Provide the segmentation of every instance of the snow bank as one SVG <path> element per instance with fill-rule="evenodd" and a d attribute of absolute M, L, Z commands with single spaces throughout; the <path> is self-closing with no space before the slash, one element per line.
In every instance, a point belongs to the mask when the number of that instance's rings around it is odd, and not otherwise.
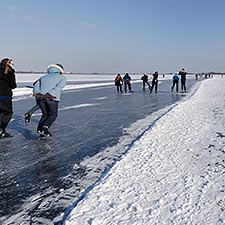
<path fill-rule="evenodd" d="M 225 80 L 221 78 L 214 78 L 212 79 L 203 81 L 196 93 L 189 99 L 180 103 L 155 123 L 156 124 L 136 142 L 132 146 L 127 154 L 119 161 L 115 165 L 109 172 L 105 178 L 88 193 L 85 197 L 73 210 L 65 222 L 66 225 L 87 224 L 92 225 L 129 224 L 166 224 L 225 224 L 225 200 L 224 196 L 225 188 L 225 162 L 224 158 L 225 154 L 225 103 L 224 99 L 225 89 Z"/>
<path fill-rule="evenodd" d="M 63 91 L 69 91 L 78 90 L 86 88 L 95 88 L 107 86 L 114 86 L 114 81 L 115 75 L 84 75 L 86 74 L 78 75 L 73 75 L 67 74 L 66 77 L 68 82 L 84 82 L 86 83 L 68 84 L 64 87 Z M 19 101 L 17 100 L 25 99 L 31 96 L 32 96 L 32 88 L 26 87 L 17 87 L 17 88 L 13 90 L 14 101 Z M 16 74 L 16 77 L 17 83 L 30 83 L 30 86 L 36 80 L 43 75 L 39 74 Z M 139 79 L 141 75 L 132 75 L 132 83 L 136 83 L 143 82 Z M 159 80 L 171 79 L 171 76 L 168 75 L 166 78 L 160 77 Z"/>

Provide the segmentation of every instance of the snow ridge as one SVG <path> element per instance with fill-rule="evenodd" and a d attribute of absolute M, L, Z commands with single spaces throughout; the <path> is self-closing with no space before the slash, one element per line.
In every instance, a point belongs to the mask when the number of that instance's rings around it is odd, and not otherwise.
<path fill-rule="evenodd" d="M 103 181 L 106 176 L 107 176 L 109 172 L 117 162 L 121 160 L 123 157 L 127 155 L 130 150 L 135 144 L 137 142 L 144 136 L 146 132 L 150 131 L 155 124 L 162 118 L 167 114 L 182 101 L 184 101 L 193 96 L 194 94 L 197 90 L 200 84 L 201 83 L 196 83 L 190 90 L 190 92 L 186 94 L 185 98 L 163 109 L 159 110 L 160 111 L 155 113 L 159 115 L 154 119 L 154 120 L 150 122 L 148 126 L 135 138 L 128 144 L 123 153 L 119 156 L 114 158 L 112 162 L 107 164 L 103 170 L 101 174 L 96 181 L 89 186 L 80 196 L 78 199 L 65 209 L 63 219 L 62 221 L 55 223 L 55 225 L 65 225 L 66 220 L 68 216 L 71 212 L 78 204 L 78 203 L 82 201 L 94 187 Z"/>
<path fill-rule="evenodd" d="M 225 126 L 224 88 L 225 80 L 214 79 L 204 81 L 195 95 L 172 108 L 154 124 L 148 132 L 146 132 L 128 147 L 130 153 L 116 162 L 101 182 L 94 186 L 92 190 L 79 202 L 66 220 L 66 225 L 85 224 L 89 225 L 116 224 L 124 225 L 129 224 L 136 225 L 143 224 L 178 225 L 185 224 L 192 225 L 196 224 L 215 225 L 220 225 L 225 224 L 225 201 L 224 197 L 225 187 L 224 183 L 225 163 L 224 157 L 225 151 Z"/>

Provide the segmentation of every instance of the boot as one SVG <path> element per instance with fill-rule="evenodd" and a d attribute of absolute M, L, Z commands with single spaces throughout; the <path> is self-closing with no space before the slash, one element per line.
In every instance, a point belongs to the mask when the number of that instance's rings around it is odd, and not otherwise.
<path fill-rule="evenodd" d="M 10 134 L 5 131 L 6 130 L 0 129 L 0 138 L 5 138 L 12 137 L 14 136 Z"/>
<path fill-rule="evenodd" d="M 26 125 L 30 122 L 31 114 L 27 113 L 26 112 L 25 116 L 24 120 L 25 118 L 25 123 Z"/>

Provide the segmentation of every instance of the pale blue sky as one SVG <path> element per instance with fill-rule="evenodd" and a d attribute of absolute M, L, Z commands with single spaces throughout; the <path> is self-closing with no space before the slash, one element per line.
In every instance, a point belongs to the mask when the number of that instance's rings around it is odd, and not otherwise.
<path fill-rule="evenodd" d="M 13 58 L 16 70 L 46 70 L 46 66 L 51 63 L 62 63 L 67 71 L 84 72 L 148 72 L 156 70 L 160 72 L 173 72 L 178 70 L 182 67 L 191 72 L 214 71 L 225 71 L 225 0 L 42 0 L 1 0 L 1 31 L 0 40 L 1 44 L 0 53 L 1 58 L 8 57 Z"/>

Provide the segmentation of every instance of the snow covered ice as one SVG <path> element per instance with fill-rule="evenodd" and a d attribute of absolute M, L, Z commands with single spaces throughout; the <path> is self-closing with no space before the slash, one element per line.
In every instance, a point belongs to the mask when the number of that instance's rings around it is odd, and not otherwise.
<path fill-rule="evenodd" d="M 63 91 L 57 120 L 51 129 L 54 137 L 50 142 L 37 142 L 36 126 L 41 114 L 38 110 L 32 117 L 28 126 L 24 126 L 24 113 L 35 104 L 35 100 L 31 97 L 32 89 L 26 87 L 36 80 L 41 74 L 17 74 L 18 87 L 14 91 L 14 113 L 8 129 L 15 136 L 9 140 L 2 140 L 0 151 L 0 193 L 0 225 L 37 225 L 60 225 L 64 223 L 77 224 L 155 224 L 168 224 L 168 218 L 175 224 L 186 221 L 190 224 L 197 218 L 193 212 L 203 212 L 216 220 L 215 224 L 224 224 L 223 210 L 224 206 L 223 192 L 224 188 L 221 175 L 223 168 L 223 144 L 224 134 L 222 124 L 217 123 L 216 118 L 221 116 L 219 109 L 214 111 L 215 117 L 211 120 L 212 112 L 209 104 L 216 104 L 222 108 L 222 87 L 224 80 L 219 77 L 208 80 L 204 80 L 198 92 L 194 92 L 201 82 L 196 81 L 192 75 L 187 80 L 188 94 L 183 94 L 170 91 L 171 83 L 171 76 L 160 77 L 158 93 L 143 92 L 140 75 L 132 75 L 132 88 L 135 93 L 117 94 L 113 81 L 115 75 L 67 75 L 68 84 Z M 219 188 L 216 198 L 211 194 L 213 200 L 209 204 L 214 213 L 214 217 L 206 209 L 202 210 L 202 202 L 209 189 L 215 192 L 215 187 Z M 209 98 L 211 90 L 214 95 L 215 101 Z M 197 110 L 202 104 L 206 111 Z M 218 180 L 215 186 L 211 177 Z M 75 213 L 68 214 L 74 207 Z M 195 167 L 198 173 L 192 175 Z M 103 210 L 102 215 L 97 210 Z M 197 122 L 197 126 L 194 118 L 198 118 Z M 191 204 L 198 204 L 194 208 Z M 203 134 L 208 136 L 202 139 Z M 205 106 L 203 100 L 208 102 Z M 165 215 L 161 218 L 162 211 Z"/>
<path fill-rule="evenodd" d="M 65 225 L 113 225 L 117 224 L 124 225 L 130 224 L 141 225 L 162 225 L 174 224 L 179 225 L 185 224 L 192 225 L 208 225 L 225 224 L 225 103 L 224 99 L 225 93 L 225 79 L 216 76 L 212 79 L 208 79 L 201 82 L 200 86 L 194 94 L 188 99 L 177 104 L 173 107 L 152 126 L 131 146 L 129 150 L 111 169 L 105 177 L 86 194 L 84 198 L 76 205 L 65 222 Z"/>

